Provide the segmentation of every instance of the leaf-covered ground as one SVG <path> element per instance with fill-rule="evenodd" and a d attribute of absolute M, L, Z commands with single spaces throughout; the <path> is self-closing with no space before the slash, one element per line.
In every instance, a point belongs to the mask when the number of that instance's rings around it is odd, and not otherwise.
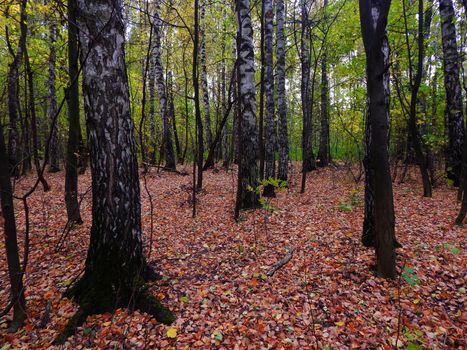
<path fill-rule="evenodd" d="M 152 291 L 178 316 L 173 326 L 164 326 L 138 312 L 130 314 L 125 310 L 91 317 L 63 347 L 70 349 L 98 348 L 155 349 L 384 349 L 394 348 L 399 328 L 399 348 L 459 349 L 466 347 L 464 330 L 467 315 L 464 309 L 466 269 L 465 250 L 466 229 L 452 226 L 458 207 L 454 190 L 444 186 L 435 189 L 433 199 L 423 198 L 415 175 L 403 184 L 395 184 L 396 225 L 398 240 L 403 246 L 398 255 L 399 270 L 405 266 L 403 276 L 394 281 L 380 280 L 373 275 L 374 253 L 360 244 L 363 208 L 362 184 L 355 184 L 344 169 L 329 169 L 313 172 L 308 178 L 306 194 L 298 194 L 299 176 L 296 168 L 289 188 L 270 203 L 277 209 L 271 214 L 263 210 L 243 213 L 239 223 L 233 222 L 236 176 L 233 171 L 213 170 L 206 172 L 204 190 L 198 196 L 198 216 L 193 220 L 190 194 L 191 176 L 152 171 L 146 176 L 147 186 L 153 199 L 154 211 L 151 250 L 151 205 L 142 180 L 142 215 L 146 253 L 165 278 L 152 284 Z M 91 219 L 90 173 L 80 177 L 80 193 L 85 194 L 81 207 L 84 223 L 67 234 L 59 251 L 55 251 L 66 223 L 63 195 L 63 173 L 46 174 L 53 189 L 47 194 L 38 189 L 29 202 L 31 213 L 31 255 L 25 279 L 29 318 L 26 326 L 14 334 L 7 334 L 7 317 L 0 319 L 0 349 L 15 348 L 33 349 L 49 348 L 52 341 L 76 310 L 76 305 L 60 296 L 84 267 Z M 0 306 L 6 305 L 8 298 L 8 283 L 6 262 L 3 254 L 0 263 Z M 271 277 L 266 276 L 267 271 L 291 249 L 295 249 L 291 260 Z M 17 201 L 18 222 L 21 243 L 23 239 L 24 216 Z M 16 183 L 18 195 L 33 182 L 31 177 Z M 51 320 L 42 329 L 39 325 L 49 303 Z M 2 239 L 0 251 L 5 252 Z"/>

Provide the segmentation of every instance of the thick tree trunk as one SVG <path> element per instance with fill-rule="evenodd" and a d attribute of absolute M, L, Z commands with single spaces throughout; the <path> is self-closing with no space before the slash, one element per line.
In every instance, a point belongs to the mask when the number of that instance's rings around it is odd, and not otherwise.
<path fill-rule="evenodd" d="M 277 25 L 276 29 L 277 51 L 277 82 L 278 126 L 278 137 L 279 155 L 278 178 L 286 182 L 288 178 L 288 141 L 287 118 L 286 88 L 285 83 L 285 35 L 284 31 L 285 17 L 285 11 L 284 0 L 278 0 L 277 3 L 276 17 Z"/>
<path fill-rule="evenodd" d="M 4 222 L 4 233 L 6 257 L 11 288 L 10 293 L 10 298 L 13 305 L 13 319 L 10 327 L 10 331 L 15 332 L 23 325 L 26 318 L 26 304 L 24 292 L 23 276 L 20 264 L 15 217 L 12 188 L 10 180 L 10 174 L 8 166 L 3 166 L 8 164 L 8 157 L 5 145 L 3 125 L 0 122 L 0 165 L 0 189 L 1 211 L 0 215 L 3 214 Z"/>
<path fill-rule="evenodd" d="M 66 153 L 65 174 L 65 200 L 68 220 L 69 224 L 82 224 L 80 213 L 78 198 L 78 158 L 80 138 L 80 118 L 79 95 L 78 77 L 79 73 L 78 66 L 78 29 L 76 25 L 77 8 L 76 0 L 68 0 L 68 71 L 69 85 L 67 93 L 68 115 L 69 130 L 68 131 L 68 140 Z"/>
<path fill-rule="evenodd" d="M 392 184 L 390 173 L 388 145 L 389 137 L 389 45 L 386 30 L 390 1 L 359 0 L 362 32 L 366 55 L 368 108 L 367 138 L 369 146 L 367 150 L 367 164 L 373 176 L 370 187 L 373 193 L 373 206 L 370 214 L 370 218 L 374 232 L 374 239 L 376 255 L 376 269 L 379 276 L 387 278 L 395 278 L 396 274 L 395 235 L 394 227 L 395 223 Z"/>
<path fill-rule="evenodd" d="M 237 192 L 236 213 L 240 210 L 257 207 L 259 203 L 256 191 L 258 175 L 258 169 L 256 161 L 258 152 L 258 134 L 256 120 L 256 105 L 253 34 L 250 15 L 249 0 L 236 0 L 237 28 L 237 43 L 238 65 L 237 73 L 238 95 L 238 107 L 239 113 L 237 113 L 239 133 L 238 148 L 239 163 Z"/>
<path fill-rule="evenodd" d="M 172 140 L 172 133 L 170 125 L 168 105 L 166 93 L 165 81 L 164 79 L 161 52 L 161 32 L 162 22 L 160 18 L 160 0 L 157 0 L 155 4 L 154 21 L 154 48 L 153 48 L 155 76 L 158 89 L 160 109 L 162 120 L 162 136 L 163 150 L 165 161 L 165 167 L 170 170 L 176 170 L 176 163 Z"/>
<path fill-rule="evenodd" d="M 310 34 L 308 14 L 309 8 L 308 0 L 301 0 L 301 48 L 301 95 L 303 119 L 302 144 L 302 172 L 305 173 L 313 170 L 316 168 L 313 154 L 311 138 L 312 138 L 312 115 L 311 97 L 310 74 L 310 65 L 309 48 Z M 305 187 L 303 183 L 301 187 Z"/>
<path fill-rule="evenodd" d="M 60 170 L 60 146 L 58 137 L 58 118 L 55 118 L 57 112 L 56 87 L 55 88 L 56 76 L 56 56 L 55 45 L 57 38 L 57 28 L 53 18 L 49 18 L 49 48 L 48 71 L 49 107 L 48 112 L 51 129 L 51 133 L 49 149 L 49 172 L 56 172 Z M 57 120 L 54 124 L 55 119 Z"/>
<path fill-rule="evenodd" d="M 446 121 L 446 126 L 448 138 L 448 145 L 446 151 L 446 169 L 448 178 L 452 180 L 455 186 L 459 186 L 462 163 L 462 157 L 465 129 L 463 115 L 463 107 L 461 95 L 461 88 L 459 76 L 459 57 L 456 39 L 456 31 L 454 21 L 454 10 L 452 0 L 439 0 L 439 8 L 441 19 L 441 24 L 443 55 L 444 81 L 446 93 L 446 105 L 445 109 Z"/>
<path fill-rule="evenodd" d="M 8 103 L 9 125 L 8 148 L 8 155 L 11 175 L 15 176 L 19 176 L 19 139 L 17 122 L 18 124 L 18 109 L 19 107 L 18 92 L 19 69 L 23 55 L 24 49 L 26 43 L 27 29 L 26 21 L 27 15 L 26 10 L 27 2 L 26 0 L 22 0 L 20 4 L 20 36 L 16 53 L 12 62 L 9 67 L 7 80 L 8 82 Z"/>
<path fill-rule="evenodd" d="M 265 171 L 264 178 L 275 178 L 275 161 L 276 139 L 276 135 L 274 115 L 275 111 L 274 98 L 274 82 L 273 59 L 273 35 L 274 31 L 273 24 L 274 17 L 272 0 L 263 0 L 264 12 L 264 51 L 265 57 L 264 61 L 265 65 L 265 84 L 266 104 L 265 127 L 264 149 Z M 271 185 L 267 185 L 264 189 L 263 196 L 268 197 L 275 197 L 274 187 Z"/>
<path fill-rule="evenodd" d="M 139 180 L 136 147 L 134 137 L 134 127 L 130 112 L 130 104 L 125 62 L 124 41 L 125 31 L 122 16 L 123 3 L 119 0 L 102 1 L 98 4 L 90 0 L 78 0 L 78 24 L 80 28 L 87 28 L 87 32 L 80 32 L 80 44 L 83 69 L 83 92 L 84 96 L 88 143 L 90 152 L 93 200 L 90 242 L 83 276 L 67 293 L 79 303 L 80 308 L 56 342 L 63 342 L 89 314 L 110 312 L 120 307 L 135 307 L 154 316 L 161 322 L 169 323 L 174 319 L 148 291 L 144 282 L 147 266 L 143 253 L 141 226 L 141 212 Z"/>

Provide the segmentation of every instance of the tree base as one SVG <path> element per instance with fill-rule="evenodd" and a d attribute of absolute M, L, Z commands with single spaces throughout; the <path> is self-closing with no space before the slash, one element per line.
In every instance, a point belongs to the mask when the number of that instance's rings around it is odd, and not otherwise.
<path fill-rule="evenodd" d="M 75 334 L 77 328 L 83 324 L 88 316 L 96 314 L 100 314 L 113 311 L 118 308 L 128 308 L 131 312 L 137 309 L 150 315 L 163 324 L 171 324 L 175 319 L 174 315 L 167 309 L 149 292 L 145 281 L 159 279 L 160 275 L 155 272 L 151 267 L 147 266 L 143 274 L 143 280 L 137 278 L 130 284 L 121 283 L 118 288 L 109 288 L 108 283 L 104 285 L 97 283 L 95 279 L 85 274 L 75 285 L 66 292 L 64 296 L 74 300 L 78 302 L 79 308 L 75 315 L 71 318 L 63 330 L 55 339 L 53 343 L 55 345 L 63 344 L 69 337 Z"/>

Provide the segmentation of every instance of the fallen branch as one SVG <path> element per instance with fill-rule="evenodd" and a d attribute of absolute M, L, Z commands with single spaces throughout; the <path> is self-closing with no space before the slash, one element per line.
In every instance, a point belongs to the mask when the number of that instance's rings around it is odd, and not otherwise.
<path fill-rule="evenodd" d="M 286 248 L 287 252 L 285 256 L 279 261 L 274 264 L 269 270 L 266 274 L 268 277 L 272 277 L 275 273 L 278 270 L 288 263 L 291 259 L 295 250 L 295 248 Z"/>

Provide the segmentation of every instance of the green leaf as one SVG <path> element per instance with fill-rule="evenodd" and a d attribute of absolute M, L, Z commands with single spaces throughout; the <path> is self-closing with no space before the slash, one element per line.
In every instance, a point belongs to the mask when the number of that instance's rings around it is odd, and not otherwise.
<path fill-rule="evenodd" d="M 418 282 L 418 277 L 414 274 L 414 270 L 412 268 L 406 267 L 405 267 L 401 275 L 402 277 L 408 284 L 413 286 L 417 284 Z"/>
<path fill-rule="evenodd" d="M 407 350 L 422 350 L 423 348 L 419 345 L 413 343 L 409 343 L 407 346 Z"/>
<path fill-rule="evenodd" d="M 223 335 L 220 331 L 216 330 L 212 333 L 212 337 L 218 341 L 222 341 L 223 339 Z"/>

